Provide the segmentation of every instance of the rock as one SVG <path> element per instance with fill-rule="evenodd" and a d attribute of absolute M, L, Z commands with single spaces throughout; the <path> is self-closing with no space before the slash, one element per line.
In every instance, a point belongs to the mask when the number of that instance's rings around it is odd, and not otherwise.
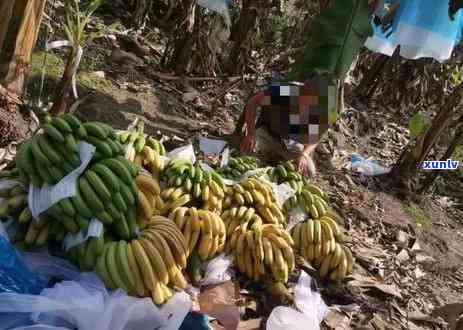
<path fill-rule="evenodd" d="M 417 253 L 415 257 L 417 262 L 421 264 L 431 264 L 435 262 L 435 260 L 433 257 L 429 256 L 424 253 Z"/>
<path fill-rule="evenodd" d="M 408 253 L 405 249 L 402 249 L 398 255 L 397 253 L 396 259 L 401 263 L 408 261 L 410 258 L 409 254 Z"/>
<path fill-rule="evenodd" d="M 408 234 L 401 230 L 399 232 L 398 230 L 396 237 L 397 243 L 400 247 L 405 248 L 408 246 L 409 236 Z"/>
<path fill-rule="evenodd" d="M 104 79 L 105 79 L 105 72 L 103 71 L 95 71 L 88 74 L 90 75 L 97 78 Z"/>

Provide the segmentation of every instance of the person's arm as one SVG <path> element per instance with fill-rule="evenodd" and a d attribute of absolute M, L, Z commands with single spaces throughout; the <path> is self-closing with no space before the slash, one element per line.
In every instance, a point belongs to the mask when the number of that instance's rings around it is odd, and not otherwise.
<path fill-rule="evenodd" d="M 250 99 L 246 105 L 245 110 L 245 116 L 246 132 L 240 148 L 242 153 L 248 153 L 253 151 L 255 146 L 255 139 L 256 111 L 257 107 L 261 104 L 263 99 L 266 95 L 265 90 L 256 94 Z"/>

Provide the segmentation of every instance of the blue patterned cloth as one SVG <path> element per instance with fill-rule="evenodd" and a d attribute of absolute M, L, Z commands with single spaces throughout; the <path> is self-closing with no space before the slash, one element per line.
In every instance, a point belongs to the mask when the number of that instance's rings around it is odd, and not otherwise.
<path fill-rule="evenodd" d="M 371 50 L 380 53 L 391 56 L 399 44 L 400 46 L 400 55 L 409 59 L 416 59 L 425 57 L 432 58 L 442 62 L 450 58 L 454 47 L 461 41 L 463 30 L 463 9 L 457 12 L 453 21 L 450 18 L 448 12 L 448 1 L 440 0 L 401 0 L 399 9 L 394 19 L 394 22 L 390 30 L 385 32 L 381 31 L 381 27 L 377 27 L 373 23 L 374 35 L 367 39 L 365 46 Z M 387 3 L 393 2 L 389 0 Z"/>

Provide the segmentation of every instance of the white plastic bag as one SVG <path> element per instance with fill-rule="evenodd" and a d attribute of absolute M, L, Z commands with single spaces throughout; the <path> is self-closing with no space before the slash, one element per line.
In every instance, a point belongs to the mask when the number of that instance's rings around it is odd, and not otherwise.
<path fill-rule="evenodd" d="M 87 241 L 91 237 L 100 237 L 103 233 L 103 223 L 95 218 L 92 218 L 87 229 L 88 230 L 81 230 L 74 234 L 70 233 L 66 234 L 66 235 L 63 241 L 63 245 L 66 252 L 73 247 L 77 246 Z"/>
<path fill-rule="evenodd" d="M 200 283 L 203 286 L 214 285 L 226 282 L 230 280 L 232 276 L 231 270 L 230 268 L 233 262 L 232 258 L 223 253 L 208 262 L 205 266 L 205 274 L 203 278 Z"/>
<path fill-rule="evenodd" d="M 31 313 L 31 320 L 42 327 L 68 327 L 72 329 L 76 328 L 80 330 L 122 330 L 155 329 L 165 325 L 166 320 L 150 298 L 137 298 L 128 296 L 123 290 L 116 290 L 108 294 L 104 285 L 95 273 L 83 273 L 74 281 L 64 281 L 57 284 L 53 288 L 43 290 L 41 295 L 24 295 L 0 293 L 0 313 Z"/>
<path fill-rule="evenodd" d="M 311 277 L 302 270 L 298 283 L 295 288 L 294 300 L 296 307 L 301 311 L 298 311 L 292 308 L 280 306 L 275 308 L 270 315 L 265 326 L 267 330 L 320 330 L 320 324 L 324 318 L 328 310 L 326 305 L 318 292 L 311 291 Z"/>
<path fill-rule="evenodd" d="M 199 139 L 200 150 L 207 156 L 218 156 L 224 149 L 227 143 L 226 141 L 214 139 L 210 139 L 205 137 L 200 136 Z"/>
<path fill-rule="evenodd" d="M 164 326 L 161 327 L 160 330 L 175 330 L 179 329 L 185 318 L 191 309 L 193 304 L 191 298 L 187 293 L 183 292 L 177 292 L 160 310 L 160 312 L 163 317 L 167 321 Z M 147 329 L 145 324 L 145 327 L 133 328 L 133 330 L 142 330 Z"/>
<path fill-rule="evenodd" d="M 286 230 L 290 230 L 297 224 L 307 219 L 307 213 L 299 206 L 297 206 L 290 211 L 288 217 L 288 223 L 286 227 Z"/>
<path fill-rule="evenodd" d="M 185 146 L 177 148 L 169 152 L 166 156 L 169 160 L 176 159 L 183 159 L 189 161 L 193 164 L 196 162 L 196 158 L 193 146 L 194 145 L 190 144 Z"/>

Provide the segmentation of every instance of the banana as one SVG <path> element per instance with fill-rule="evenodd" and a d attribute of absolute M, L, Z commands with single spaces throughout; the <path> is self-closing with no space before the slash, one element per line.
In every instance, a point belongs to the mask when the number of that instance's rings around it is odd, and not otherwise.
<path fill-rule="evenodd" d="M 63 143 L 64 141 L 64 137 L 61 133 L 60 131 L 50 124 L 46 123 L 48 124 L 43 124 L 42 127 L 43 128 L 45 133 L 55 141 L 59 143 Z"/>
<path fill-rule="evenodd" d="M 111 277 L 110 277 L 108 269 L 106 265 L 106 257 L 109 246 L 109 244 L 105 244 L 102 254 L 97 258 L 95 269 L 97 273 L 103 281 L 105 283 L 106 287 L 110 289 L 114 289 L 116 288 L 116 284 L 112 281 Z"/>
<path fill-rule="evenodd" d="M 334 255 L 330 254 L 326 256 L 325 256 L 321 264 L 321 266 L 319 270 L 319 273 L 321 277 L 326 277 L 330 269 L 331 261 Z"/>
<path fill-rule="evenodd" d="M 301 255 L 302 256 L 307 259 L 307 250 L 306 248 L 307 244 L 310 244 L 310 239 L 309 241 L 307 226 L 308 228 L 309 224 L 306 220 L 306 222 L 301 223 L 300 236 L 300 241 L 301 243 L 299 247 L 299 252 Z"/>
<path fill-rule="evenodd" d="M 140 269 L 137 263 L 134 252 L 133 251 L 131 243 L 127 244 L 127 258 L 130 269 L 132 271 L 135 282 L 135 291 L 139 297 L 142 297 L 146 295 L 147 291 L 147 290 L 143 281 L 143 277 Z"/>
<path fill-rule="evenodd" d="M 142 245 L 138 240 L 133 240 L 128 244 L 132 246 L 131 247 L 142 276 L 143 278 L 143 282 L 145 286 L 148 290 L 153 290 L 156 282 L 157 284 L 157 279 L 149 258 Z"/>
<path fill-rule="evenodd" d="M 142 188 L 149 192 L 153 195 L 159 195 L 161 192 L 161 190 L 158 182 L 157 182 L 151 177 L 145 174 L 139 174 L 136 179 L 136 183 L 139 188 Z"/>
<path fill-rule="evenodd" d="M 272 246 L 269 240 L 265 237 L 263 237 L 262 240 L 263 247 L 264 253 L 264 262 L 267 266 L 271 266 L 272 265 L 274 261 L 273 252 Z"/>
<path fill-rule="evenodd" d="M 146 219 L 150 219 L 153 214 L 153 209 L 149 201 L 149 200 L 143 192 L 142 190 L 138 190 L 138 199 L 141 210 Z"/>
<path fill-rule="evenodd" d="M 321 225 L 320 221 L 316 220 L 311 220 L 313 221 L 314 229 L 314 237 L 313 241 L 316 245 L 317 244 L 322 242 L 322 232 Z"/>
<path fill-rule="evenodd" d="M 92 188 L 89 182 L 85 177 L 81 176 L 79 179 L 78 183 L 79 185 L 80 193 L 84 200 L 93 212 L 98 213 L 103 211 L 104 209 L 104 205 L 100 199 L 98 197 L 96 193 Z"/>
<path fill-rule="evenodd" d="M 326 222 L 330 227 L 335 237 L 339 236 L 341 233 L 341 231 L 338 225 L 335 220 L 330 217 L 326 215 L 318 219 L 322 222 Z"/>
<path fill-rule="evenodd" d="M 89 122 L 82 124 L 85 129 L 86 129 L 87 133 L 99 139 L 104 140 L 108 138 L 109 133 L 98 124 L 100 123 L 94 122 Z"/>
<path fill-rule="evenodd" d="M 148 240 L 143 238 L 139 238 L 138 240 L 143 247 L 147 254 L 149 258 L 154 271 L 155 271 L 157 277 L 163 284 L 167 285 L 169 281 L 169 277 L 166 266 L 159 252 L 155 247 L 152 242 Z"/>
<path fill-rule="evenodd" d="M 343 246 L 343 251 L 346 257 L 347 266 L 346 267 L 346 273 L 348 274 L 352 274 L 355 261 L 355 260 L 349 248 L 345 246 Z"/>
<path fill-rule="evenodd" d="M 172 282 L 176 279 L 178 270 L 177 266 L 169 246 L 163 237 L 158 233 L 154 231 L 150 231 L 148 235 L 142 236 L 151 241 L 151 242 L 158 251 L 162 258 L 167 268 L 167 271 L 170 278 L 170 282 Z"/>
<path fill-rule="evenodd" d="M 126 292 L 130 292 L 129 288 L 128 288 L 124 282 L 121 277 L 120 270 L 118 266 L 118 263 L 116 259 L 117 251 L 117 245 L 119 245 L 115 242 L 110 242 L 108 248 L 108 250 L 106 254 L 106 266 L 108 270 L 109 275 L 111 279 L 116 286 L 116 287 L 124 289 Z"/>

